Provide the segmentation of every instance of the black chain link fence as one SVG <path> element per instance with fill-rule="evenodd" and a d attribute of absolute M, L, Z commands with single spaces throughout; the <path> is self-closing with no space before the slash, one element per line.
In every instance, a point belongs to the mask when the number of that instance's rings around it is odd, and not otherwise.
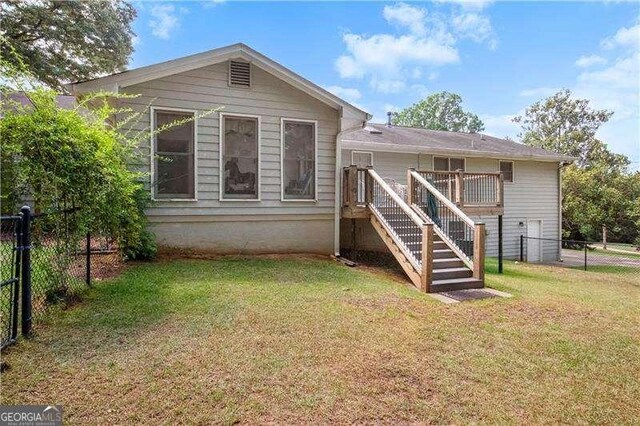
<path fill-rule="evenodd" d="M 522 235 L 520 241 L 520 261 L 528 261 L 530 246 L 535 243 L 537 247 L 536 251 L 539 255 L 541 245 L 545 240 L 561 244 L 562 249 L 561 256 L 562 262 L 547 262 L 556 265 L 582 269 L 586 271 L 596 271 L 626 274 L 640 276 L 640 251 L 637 246 L 612 243 L 608 243 L 606 249 L 602 243 L 576 240 L 562 240 L 546 238 L 537 238 L 529 237 Z"/>
<path fill-rule="evenodd" d="M 17 329 L 18 317 L 21 317 L 23 334 L 29 334 L 32 322 L 37 326 L 38 321 L 53 307 L 74 302 L 79 294 L 94 282 L 116 276 L 125 264 L 115 241 L 111 238 L 103 236 L 93 236 L 78 227 L 75 218 L 76 210 L 31 215 L 23 210 L 20 216 L 2 216 L 0 237 L 0 278 L 2 285 L 0 289 L 0 323 L 1 347 L 5 347 L 17 337 Z"/>

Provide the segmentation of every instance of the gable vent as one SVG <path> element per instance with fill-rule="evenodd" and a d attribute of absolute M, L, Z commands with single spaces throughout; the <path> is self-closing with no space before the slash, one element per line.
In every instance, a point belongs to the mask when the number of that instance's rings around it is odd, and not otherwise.
<path fill-rule="evenodd" d="M 251 64 L 247 62 L 235 61 L 229 61 L 229 85 L 234 86 L 247 87 L 251 87 Z"/>

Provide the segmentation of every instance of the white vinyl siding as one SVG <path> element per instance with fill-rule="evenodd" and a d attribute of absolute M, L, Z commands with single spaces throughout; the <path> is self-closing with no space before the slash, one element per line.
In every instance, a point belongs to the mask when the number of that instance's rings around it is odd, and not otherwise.
<path fill-rule="evenodd" d="M 339 130 L 339 112 L 254 65 L 251 69 L 251 88 L 237 88 L 228 86 L 228 63 L 225 62 L 127 87 L 123 92 L 140 95 L 136 98 L 119 100 L 119 106 L 132 108 L 136 111 L 147 111 L 150 105 L 158 109 L 170 108 L 191 110 L 201 113 L 217 108 L 221 110 L 199 117 L 196 129 L 196 159 L 197 201 L 185 202 L 160 200 L 146 211 L 161 244 L 179 245 L 182 241 L 170 241 L 167 227 L 181 224 L 192 219 L 215 221 L 217 217 L 233 217 L 240 221 L 244 218 L 292 216 L 299 218 L 308 217 L 310 221 L 322 221 L 324 231 L 333 235 L 336 136 Z M 221 183 L 220 114 L 260 116 L 260 200 L 252 202 L 233 200 L 220 200 Z M 316 202 L 296 203 L 281 201 L 281 118 L 316 121 Z M 149 141 L 144 141 L 140 146 L 142 163 L 136 165 L 140 171 L 150 173 L 151 167 Z M 133 133 L 150 128 L 149 114 L 144 114 L 133 126 Z M 246 241 L 242 246 L 247 250 L 259 245 L 253 241 Z M 186 229 L 175 238 L 190 238 L 191 233 Z M 333 252 L 333 246 L 327 243 L 326 252 Z M 216 242 L 212 239 L 211 245 L 215 248 Z M 259 234 L 251 238 L 262 238 Z"/>
<path fill-rule="evenodd" d="M 559 238 L 558 207 L 558 179 L 557 172 L 558 164 L 553 162 L 514 161 L 514 169 L 518 175 L 515 182 L 504 186 L 505 213 L 503 217 L 503 245 L 505 258 L 517 259 L 519 255 L 519 236 L 527 233 L 526 223 L 528 219 L 538 219 L 543 221 L 543 235 L 547 238 Z M 384 180 L 392 180 L 405 185 L 407 168 L 415 168 L 419 170 L 432 170 L 434 164 L 431 156 L 423 154 L 392 153 L 375 151 L 375 164 L 374 169 Z M 497 216 L 484 216 L 482 217 L 472 217 L 472 220 L 485 222 L 488 234 L 486 239 L 487 255 L 497 257 L 498 247 Z M 466 172 L 498 172 L 499 160 L 487 158 L 473 158 L 467 157 L 465 161 Z M 542 245 L 544 260 L 556 260 L 559 256 L 557 243 L 545 240 Z M 352 150 L 343 150 L 343 166 L 348 166 Z M 364 244 L 364 238 L 370 238 L 363 234 L 359 236 Z M 371 227 L 367 225 L 368 232 L 376 233 Z M 383 243 L 379 241 L 378 246 L 384 248 Z"/>

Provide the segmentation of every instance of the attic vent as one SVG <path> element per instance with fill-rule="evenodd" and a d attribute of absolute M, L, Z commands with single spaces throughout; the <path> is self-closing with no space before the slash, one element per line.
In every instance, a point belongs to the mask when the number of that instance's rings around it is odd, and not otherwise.
<path fill-rule="evenodd" d="M 370 126 L 363 127 L 365 131 L 371 134 L 382 134 L 382 131 L 379 130 L 375 128 Z"/>
<path fill-rule="evenodd" d="M 247 87 L 251 87 L 251 64 L 247 62 L 233 61 L 229 61 L 229 85 L 234 86 Z"/>

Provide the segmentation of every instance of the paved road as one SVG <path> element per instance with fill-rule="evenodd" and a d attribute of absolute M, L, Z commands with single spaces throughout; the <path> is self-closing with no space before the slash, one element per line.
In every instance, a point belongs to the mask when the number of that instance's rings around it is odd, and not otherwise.
<path fill-rule="evenodd" d="M 602 254 L 588 250 L 587 254 L 588 258 L 587 265 L 610 265 L 636 267 L 640 269 L 640 258 L 636 258 L 628 257 L 623 254 L 618 255 L 618 253 Z M 580 250 L 572 250 L 562 249 L 562 255 L 564 260 L 563 264 L 569 266 L 584 266 L 584 252 Z"/>

